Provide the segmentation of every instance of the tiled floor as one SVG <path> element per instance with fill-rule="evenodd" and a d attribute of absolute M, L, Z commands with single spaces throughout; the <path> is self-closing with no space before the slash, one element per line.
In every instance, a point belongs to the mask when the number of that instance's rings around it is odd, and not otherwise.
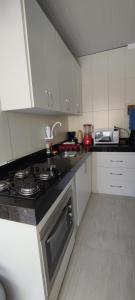
<path fill-rule="evenodd" d="M 96 194 L 94 194 L 90 199 L 83 221 L 78 232 L 75 246 L 60 294 L 59 300 L 135 300 L 135 198 L 129 198 Z"/>

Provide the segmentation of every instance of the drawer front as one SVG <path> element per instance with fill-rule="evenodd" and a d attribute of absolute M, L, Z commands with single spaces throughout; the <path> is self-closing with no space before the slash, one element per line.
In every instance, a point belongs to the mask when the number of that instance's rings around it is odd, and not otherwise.
<path fill-rule="evenodd" d="M 95 159 L 94 160 L 96 165 L 99 166 L 109 168 L 135 168 L 135 153 L 112 153 L 114 152 L 109 153 L 103 152 L 105 153 L 96 153 Z"/>
<path fill-rule="evenodd" d="M 113 194 L 120 195 L 135 196 L 135 170 L 133 169 L 124 169 L 120 170 L 117 168 L 113 169 L 103 168 L 97 168 L 96 173 L 95 171 L 96 181 L 96 192 L 101 193 Z"/>
<path fill-rule="evenodd" d="M 116 183 L 111 183 L 111 182 L 105 185 L 103 181 L 101 181 L 98 187 L 98 188 L 97 192 L 100 193 L 116 195 L 121 195 L 135 197 L 135 185 L 132 183 L 121 184 L 114 182 Z"/>
<path fill-rule="evenodd" d="M 131 182 L 135 183 L 135 169 L 118 168 L 98 168 L 97 173 L 99 178 L 102 177 L 103 177 L 105 181 L 106 180 L 112 182 L 114 181 L 124 184 L 127 182 Z"/>

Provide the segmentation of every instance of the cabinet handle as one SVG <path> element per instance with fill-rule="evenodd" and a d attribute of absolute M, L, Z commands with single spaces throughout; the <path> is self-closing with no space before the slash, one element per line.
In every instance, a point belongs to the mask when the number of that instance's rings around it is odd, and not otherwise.
<path fill-rule="evenodd" d="M 49 106 L 52 107 L 53 107 L 53 103 L 54 105 L 53 100 L 53 95 L 51 91 L 48 92 L 49 100 Z"/>
<path fill-rule="evenodd" d="M 121 173 L 116 173 L 110 172 L 110 175 L 124 175 Z"/>
<path fill-rule="evenodd" d="M 67 105 L 67 107 L 66 107 L 69 112 L 70 110 L 70 99 L 66 98 L 65 101 Z"/>
<path fill-rule="evenodd" d="M 120 186 L 114 185 L 110 185 L 110 187 L 115 188 L 122 188 L 121 184 Z"/>
<path fill-rule="evenodd" d="M 49 91 L 46 89 L 44 92 L 47 97 L 48 105 L 48 107 L 50 107 L 49 96 Z"/>
<path fill-rule="evenodd" d="M 118 162 L 122 163 L 124 161 L 122 160 L 110 160 L 110 162 Z"/>
<path fill-rule="evenodd" d="M 80 113 L 80 107 L 79 103 L 76 104 L 77 110 L 77 112 Z"/>
<path fill-rule="evenodd" d="M 45 93 L 48 97 L 49 93 L 48 95 L 48 90 L 46 88 Z"/>

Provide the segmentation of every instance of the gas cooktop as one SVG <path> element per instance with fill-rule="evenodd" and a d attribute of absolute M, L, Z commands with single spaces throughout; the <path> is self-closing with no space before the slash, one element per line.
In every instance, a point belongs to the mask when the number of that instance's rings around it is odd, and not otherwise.
<path fill-rule="evenodd" d="M 46 165 L 46 163 L 40 163 L 33 165 L 30 167 L 23 169 L 18 169 L 17 171 L 13 172 L 9 172 L 9 173 L 8 177 L 7 177 L 2 180 L 0 180 L 0 197 L 2 196 L 18 198 L 32 199 L 36 199 L 51 187 L 53 183 L 58 180 L 59 176 L 60 177 L 61 173 L 58 169 L 55 164 Z"/>

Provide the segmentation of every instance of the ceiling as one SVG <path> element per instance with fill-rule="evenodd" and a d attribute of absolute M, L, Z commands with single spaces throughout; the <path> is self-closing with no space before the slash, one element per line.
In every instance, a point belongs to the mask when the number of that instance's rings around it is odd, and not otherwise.
<path fill-rule="evenodd" d="M 37 0 L 40 4 L 43 9 L 74 55 L 78 57 L 103 51 L 124 46 L 130 43 L 135 43 L 135 0 Z"/>

